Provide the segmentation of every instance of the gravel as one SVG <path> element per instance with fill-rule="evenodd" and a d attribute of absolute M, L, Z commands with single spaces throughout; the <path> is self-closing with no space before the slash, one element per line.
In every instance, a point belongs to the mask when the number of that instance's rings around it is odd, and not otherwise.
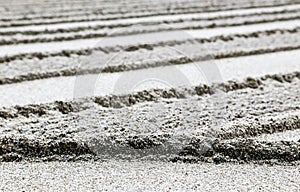
<path fill-rule="evenodd" d="M 287 191 L 296 192 L 300 190 L 300 173 L 299 166 L 280 166 L 276 165 L 272 166 L 265 165 L 247 164 L 240 165 L 236 164 L 222 164 L 218 165 L 201 163 L 197 164 L 173 163 L 150 161 L 116 161 L 115 160 L 102 162 L 74 162 L 76 163 L 64 162 L 28 163 L 24 162 L 20 163 L 1 163 L 0 183 L 0 190 L 7 191 Z"/>

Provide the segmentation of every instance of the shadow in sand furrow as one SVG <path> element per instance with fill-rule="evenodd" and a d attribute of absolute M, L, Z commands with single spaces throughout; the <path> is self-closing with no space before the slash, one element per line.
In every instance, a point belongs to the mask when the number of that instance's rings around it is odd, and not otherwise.
<path fill-rule="evenodd" d="M 238 138 L 230 140 L 220 140 L 215 138 L 190 136 L 170 135 L 160 135 L 133 135 L 128 137 L 108 136 L 101 138 L 93 138 L 87 141 L 82 141 L 69 138 L 64 138 L 60 135 L 56 138 L 43 141 L 38 139 L 31 140 L 27 138 L 2 138 L 0 142 L 0 161 L 7 162 L 27 160 L 25 161 L 54 161 L 99 160 L 115 159 L 132 160 L 138 159 L 145 160 L 196 162 L 206 162 L 215 163 L 234 162 L 245 163 L 249 162 L 272 163 L 292 163 L 300 160 L 300 141 L 276 141 L 270 142 L 244 138 Z"/>
<path fill-rule="evenodd" d="M 243 139 L 223 140 L 212 140 L 208 143 L 198 139 L 193 141 L 181 151 L 179 155 L 170 160 L 172 161 L 195 162 L 201 161 L 218 163 L 231 162 L 247 163 L 251 162 L 272 164 L 273 163 L 292 163 L 300 160 L 300 139 L 298 142 L 288 141 L 277 141 L 275 142 L 259 141 L 252 139 L 248 139 Z M 203 153 L 203 145 L 207 150 Z"/>
<path fill-rule="evenodd" d="M 80 158 L 80 156 L 88 155 L 89 156 L 94 156 L 93 152 L 90 149 L 86 143 L 70 138 L 65 138 L 64 139 L 65 135 L 58 135 L 56 139 L 55 138 L 49 139 L 40 139 L 36 138 L 34 139 L 10 137 L 2 137 L 0 140 L 0 161 L 5 162 L 17 161 L 26 160 L 39 160 L 43 161 L 60 160 L 64 161 L 67 160 L 71 160 L 77 157 Z"/>

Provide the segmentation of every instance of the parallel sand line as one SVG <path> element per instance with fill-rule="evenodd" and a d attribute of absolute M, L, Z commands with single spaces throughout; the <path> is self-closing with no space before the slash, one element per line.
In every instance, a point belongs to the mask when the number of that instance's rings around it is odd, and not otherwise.
<path fill-rule="evenodd" d="M 220 91 L 227 93 L 249 88 L 254 89 L 262 88 L 270 83 L 292 83 L 296 78 L 300 79 L 300 72 L 293 72 L 295 73 L 268 75 L 262 77 L 254 78 L 249 77 L 241 81 L 233 80 L 222 83 L 216 83 L 209 85 L 203 84 L 194 86 L 165 89 L 149 89 L 131 93 L 101 96 L 97 96 L 89 95 L 88 97 L 80 98 L 78 97 L 71 101 L 56 101 L 52 103 L 38 104 L 30 104 L 23 106 L 2 107 L 0 113 L 0 117 L 6 119 L 16 118 L 22 116 L 29 118 L 31 115 L 42 116 L 47 114 L 51 111 L 57 111 L 63 114 L 68 114 L 74 112 L 79 112 L 86 109 L 86 106 L 94 106 L 88 103 L 95 103 L 102 107 L 109 108 L 120 108 L 127 107 L 146 102 L 155 102 L 161 99 L 186 99 L 195 96 L 200 96 L 217 94 Z M 255 133 L 244 131 L 240 131 L 237 135 L 233 135 L 230 131 L 230 129 L 224 129 L 220 132 L 214 133 L 217 137 L 225 139 L 244 136 L 256 136 L 262 132 Z M 237 127 L 234 129 L 247 129 L 244 127 Z M 286 110 L 276 110 L 276 112 L 283 112 Z M 267 134 L 273 131 L 268 129 L 267 129 Z M 294 109 L 288 108 L 291 112 Z M 299 107 L 295 107 L 295 109 L 299 109 Z"/>
<path fill-rule="evenodd" d="M 19 27 L 3 28 L 0 29 L 0 35 L 17 34 L 15 33 L 24 34 L 43 34 L 59 32 L 60 33 L 64 31 L 72 31 L 78 29 L 90 28 L 110 26 L 114 26 L 131 25 L 147 23 L 157 23 L 163 21 L 174 22 L 180 20 L 189 20 L 193 19 L 202 20 L 211 20 L 225 18 L 231 18 L 239 16 L 244 17 L 260 14 L 289 13 L 299 11 L 300 5 L 289 5 L 287 6 L 278 7 L 272 8 L 259 8 L 240 10 L 236 10 L 215 12 L 201 13 L 187 14 L 183 14 L 168 16 L 170 15 L 160 16 L 153 16 L 149 17 L 137 18 L 126 19 L 106 21 L 80 22 L 73 23 L 55 24 L 48 25 L 30 26 Z"/>
<path fill-rule="evenodd" d="M 58 111 L 63 114 L 67 114 L 73 112 L 78 112 L 85 109 L 85 104 L 94 103 L 106 108 L 120 108 L 128 106 L 132 106 L 139 103 L 154 101 L 157 101 L 161 99 L 170 99 L 174 98 L 179 99 L 185 99 L 194 96 L 213 95 L 219 91 L 230 92 L 248 88 L 254 89 L 261 88 L 267 85 L 269 80 L 272 82 L 287 83 L 291 83 L 296 78 L 300 79 L 300 72 L 293 72 L 295 73 L 283 74 L 267 75 L 262 77 L 254 78 L 249 77 L 244 80 L 240 81 L 235 80 L 222 83 L 216 83 L 209 85 L 203 84 L 194 86 L 166 89 L 149 89 L 125 94 L 121 94 L 101 96 L 88 95 L 87 97 L 81 98 L 77 97 L 70 101 L 55 101 L 54 103 L 38 104 L 29 104 L 24 106 L 2 107 L 0 113 L 0 117 L 6 119 L 15 118 L 20 116 L 29 117 L 32 115 L 42 116 L 46 114 L 50 111 Z M 247 134 L 247 131 L 242 131 L 237 135 L 233 135 L 227 128 L 220 133 L 215 133 L 221 138 L 228 138 L 244 136 L 256 136 Z M 244 127 L 236 127 L 236 129 L 240 129 Z M 278 112 L 285 112 L 283 111 L 277 111 Z M 296 106 L 295 109 L 299 109 Z"/>
<path fill-rule="evenodd" d="M 89 138 L 75 138 L 73 134 L 63 133 L 59 136 L 51 136 L 44 138 L 35 139 L 31 137 L 26 137 L 26 135 L 15 136 L 7 134 L 0 139 L 1 146 L 0 151 L 0 161 L 40 160 L 44 161 L 59 160 L 100 159 L 108 159 L 112 158 L 123 159 L 128 159 L 149 158 L 158 160 L 182 161 L 187 162 L 198 161 L 213 162 L 217 163 L 235 161 L 243 162 L 256 161 L 263 161 L 267 163 L 271 160 L 278 160 L 282 162 L 291 162 L 300 160 L 299 151 L 300 143 L 296 141 L 282 141 L 278 140 L 272 141 L 263 141 L 252 138 L 235 138 L 228 140 L 221 140 L 211 135 L 207 137 L 192 134 L 183 136 L 179 133 L 151 134 L 139 134 L 120 136 L 118 133 L 114 134 L 106 134 L 93 136 Z M 274 133 L 281 132 L 285 130 L 296 130 L 300 129 L 300 117 L 299 111 L 287 117 L 281 117 L 282 114 L 278 114 L 276 122 L 272 120 L 263 124 L 263 128 L 252 123 L 252 132 L 256 132 L 256 136 L 266 133 Z"/>
<path fill-rule="evenodd" d="M 17 98 L 15 88 L 25 95 L 34 95 L 38 92 L 37 98 L 22 98 L 6 108 L 0 111 L 1 125 L 11 118 L 20 118 L 22 123 L 22 119 L 29 119 L 33 116 L 45 117 L 50 110 L 59 111 L 62 115 L 72 113 L 85 107 L 71 102 L 76 92 L 76 82 L 77 78 L 97 79 L 100 83 L 96 82 L 94 89 L 100 88 L 89 95 L 85 95 L 86 99 L 80 102 L 90 101 L 104 107 L 109 107 L 117 112 L 116 108 L 132 106 L 140 102 L 151 101 L 161 98 L 184 98 L 185 95 L 178 91 L 177 86 L 189 87 L 199 85 L 182 91 L 191 95 L 214 94 L 215 88 L 227 92 L 249 88 L 258 90 L 266 88 L 270 80 L 274 80 L 280 83 L 293 83 L 293 89 L 299 85 L 299 50 L 293 51 L 247 57 L 234 58 L 203 62 L 193 65 L 170 66 L 165 68 L 157 68 L 125 73 L 97 75 L 84 75 L 76 76 L 74 85 L 68 86 L 71 79 L 63 78 L 53 78 L 46 81 L 36 81 L 0 86 L 0 92 L 11 94 L 13 97 L 7 97 L 9 101 Z M 20 137 L 10 133 L 0 138 L 0 161 L 42 160 L 46 161 L 57 160 L 63 161 L 90 160 L 104 159 L 101 157 L 116 157 L 132 159 L 142 158 L 146 155 L 157 155 L 161 158 L 173 161 L 195 162 L 200 161 L 220 163 L 225 162 L 239 162 L 260 161 L 272 163 L 274 159 L 283 162 L 292 162 L 300 160 L 300 141 L 283 141 L 279 139 L 274 141 L 264 141 L 253 139 L 248 139 L 249 136 L 260 136 L 261 134 L 281 132 L 287 130 L 296 130 L 300 129 L 299 107 L 283 107 L 283 111 L 273 114 L 277 120 L 270 119 L 266 122 L 252 123 L 247 121 L 250 125 L 236 125 L 215 135 L 217 139 L 208 135 L 202 135 L 198 137 L 191 137 L 185 138 L 190 142 L 186 147 L 173 140 L 180 132 L 175 132 L 175 137 L 169 134 L 146 134 L 125 136 L 119 140 L 113 135 L 105 135 L 104 141 L 98 138 L 86 142 L 66 132 L 58 135 L 44 134 L 50 138 L 42 139 L 33 134 L 28 137 Z M 115 87 L 123 75 L 134 76 L 160 73 L 164 75 L 174 70 L 184 74 L 190 81 L 186 84 L 172 84 L 173 88 L 166 91 L 161 89 L 157 91 L 159 84 L 150 84 L 144 92 L 133 93 L 130 89 L 126 89 L 123 96 L 116 95 L 110 96 L 104 96 L 108 94 L 115 94 L 115 90 L 110 90 L 102 96 L 96 96 L 103 94 L 103 81 L 108 82 L 108 86 Z M 60 93 L 52 88 L 59 89 L 73 87 L 71 98 L 65 97 L 62 92 L 64 103 L 56 100 Z M 297 91 L 293 91 L 291 95 L 282 93 L 282 98 L 291 105 L 299 103 L 295 100 Z M 206 74 L 206 69 L 211 69 L 208 65 L 215 66 L 213 73 L 220 73 L 221 78 L 214 79 L 210 74 Z M 199 69 L 204 71 L 203 78 L 199 79 L 199 73 L 194 74 L 190 72 Z M 44 104 L 48 98 L 49 88 L 57 97 L 51 97 L 48 104 Z M 51 131 L 51 125 L 64 129 L 55 123 L 59 118 L 48 122 Z M 40 121 L 37 117 L 38 121 L 26 122 L 24 126 L 30 126 Z M 252 77 L 241 82 L 229 80 L 236 79 L 240 80 L 248 76 Z M 244 55 L 243 52 L 233 53 L 233 57 Z M 300 49 L 296 47 L 286 47 L 285 50 Z M 272 82 L 277 85 L 289 88 L 286 84 L 279 84 Z M 256 54 L 263 51 L 260 50 L 247 53 Z M 282 51 L 282 46 L 271 50 Z M 18 106 L 12 107 L 15 103 L 28 106 Z M 278 92 L 284 88 L 273 87 Z M 171 65 L 183 62 L 179 59 Z M 264 113 L 260 113 L 259 120 L 264 117 Z M 191 61 L 184 58 L 183 63 Z M 222 55 L 215 58 L 229 57 Z M 111 68 L 116 71 L 124 69 Z M 29 90 L 33 85 L 35 91 Z M 264 53 L 271 52 L 268 48 Z M 22 132 L 17 126 L 16 131 Z M 208 67 L 201 65 L 205 62 Z M 43 88 L 39 89 L 40 83 Z M 36 137 L 32 140 L 30 136 Z M 33 105 L 37 100 L 37 104 Z"/>
<path fill-rule="evenodd" d="M 187 2 L 175 1 L 169 1 L 171 0 L 164 2 L 153 1 L 149 2 L 145 1 L 128 2 L 124 3 L 121 2 L 117 4 L 112 2 L 101 2 L 101 1 L 85 3 L 85 4 L 76 6 L 72 3 L 70 7 L 70 2 L 68 3 L 64 2 L 57 6 L 48 6 L 49 2 L 39 5 L 35 3 L 26 6 L 28 6 L 36 10 L 30 13 L 27 18 L 36 18 L 34 16 L 38 17 L 48 15 L 52 12 L 55 11 L 60 14 L 65 13 L 69 13 L 74 14 L 74 12 L 78 12 L 79 14 L 88 13 L 98 13 L 102 14 L 109 13 L 116 13 L 120 6 L 127 9 L 118 11 L 122 13 L 127 13 L 132 8 L 136 8 L 136 11 L 140 11 L 145 10 L 154 11 L 158 9 L 163 9 L 163 10 L 167 9 L 170 4 L 174 3 L 177 5 L 172 9 L 179 9 L 179 10 L 187 8 L 206 8 L 212 4 L 208 2 L 203 3 L 196 0 L 192 0 Z M 24 10 L 22 6 L 14 6 L 9 10 L 3 13 L 10 14 L 16 12 L 19 14 L 21 13 L 26 14 L 28 10 Z M 215 4 L 216 7 L 227 5 L 228 6 L 226 2 L 222 4 Z M 290 2 L 281 2 L 279 5 L 287 3 L 292 3 Z M 22 19 L 22 14 L 18 18 Z M 158 3 L 162 6 L 157 7 Z M 44 5 L 48 5 L 45 7 Z M 5 6 L 5 4 L 2 5 Z"/>
<path fill-rule="evenodd" d="M 83 23 L 88 25 L 69 27 L 65 27 L 67 26 L 57 28 L 54 26 L 50 26 L 40 30 L 24 29 L 0 30 L 0 35 L 3 35 L 6 39 L 10 36 L 14 36 L 18 34 L 23 35 L 30 37 L 33 35 L 43 34 L 43 35 L 71 33 L 80 32 L 84 31 L 93 33 L 101 29 L 103 30 L 108 28 L 113 29 L 113 28 L 117 30 L 119 28 L 132 27 L 138 25 L 139 27 L 143 26 L 164 25 L 166 26 L 172 24 L 177 24 L 182 23 L 186 25 L 186 21 L 193 22 L 198 21 L 211 22 L 201 25 L 195 25 L 180 27 L 178 28 L 187 29 L 191 28 L 195 29 L 206 28 L 211 28 L 225 26 L 223 27 L 230 26 L 237 26 L 243 24 L 251 24 L 276 21 L 291 20 L 294 18 L 297 18 L 297 13 L 299 10 L 295 11 L 286 13 L 282 12 L 276 14 L 286 14 L 282 16 L 270 14 L 262 14 L 260 19 L 254 20 L 251 18 L 247 18 L 251 16 L 257 18 L 257 13 L 249 15 L 235 16 L 236 15 L 231 16 L 218 18 L 208 19 L 204 19 L 192 18 L 188 19 L 168 20 L 161 20 L 155 21 L 134 23 L 128 22 L 124 22 L 113 24 L 100 24 L 90 25 L 85 22 Z M 233 19 L 231 18 L 242 19 L 250 19 L 248 20 L 228 23 L 228 19 Z M 217 22 L 221 22 L 218 20 L 225 20 L 223 24 Z M 263 18 L 265 16 L 272 17 L 267 19 Z M 53 27 L 55 29 L 48 29 Z"/>
<path fill-rule="evenodd" d="M 193 30 L 226 27 L 241 26 L 257 24 L 273 22 L 286 21 L 294 20 L 296 19 L 300 19 L 300 16 L 297 15 L 285 16 L 282 17 L 278 16 L 274 16 L 277 18 L 269 18 L 267 19 L 262 17 L 254 20 L 247 20 L 238 22 L 230 23 L 214 23 L 218 21 L 214 21 L 203 25 L 193 24 L 195 23 L 182 26 L 178 25 L 178 23 L 172 26 L 169 22 L 168 25 L 163 24 L 155 29 L 149 29 L 145 27 L 142 29 L 139 28 L 135 29 L 130 29 L 130 28 L 126 30 L 126 25 L 123 29 L 123 25 L 121 31 L 117 32 L 120 27 L 112 28 L 116 32 L 108 32 L 102 29 L 102 26 L 100 31 L 96 31 L 99 29 L 90 29 L 93 31 L 86 31 L 86 34 L 83 34 L 81 30 L 77 30 L 80 32 L 73 32 L 65 34 L 64 33 L 54 34 L 49 34 L 43 37 L 35 37 L 31 35 L 30 36 L 16 37 L 11 38 L 3 36 L 0 40 L 0 46 L 6 45 L 29 44 L 37 43 L 71 41 L 81 39 L 90 39 L 100 37 L 109 37 L 129 35 L 134 35 L 147 33 L 164 32 L 162 31 Z"/>
<path fill-rule="evenodd" d="M 124 16 L 124 14 L 117 16 L 102 18 L 102 20 L 122 19 L 127 18 L 146 17 L 150 16 L 165 15 L 173 15 L 185 13 L 197 13 L 205 11 L 206 12 L 212 12 L 228 10 L 234 10 L 238 8 L 243 9 L 257 8 L 264 7 L 269 7 L 289 5 L 297 5 L 295 1 L 291 3 L 280 3 L 275 6 L 274 4 L 266 4 L 262 6 L 246 5 L 245 3 L 241 4 L 244 5 L 239 7 L 237 6 L 233 6 L 230 8 L 219 6 L 215 8 L 211 9 L 212 8 L 208 6 L 201 10 L 195 10 L 195 6 L 193 11 L 191 10 L 176 10 L 164 12 L 148 13 L 145 11 L 138 13 L 138 16 L 136 13 L 127 15 Z M 87 21 L 93 21 L 93 19 L 83 20 L 85 19 L 80 19 L 78 20 L 74 20 L 74 22 Z M 14 25 L 12 26 L 22 26 L 26 25 L 26 23 L 18 23 Z M 48 22 L 49 25 L 50 24 L 57 24 L 62 22 L 58 21 L 56 22 Z M 35 23 L 35 25 L 40 24 L 42 25 L 48 23 L 43 22 L 39 22 L 41 23 Z M 10 27 L 12 25 L 6 25 L 6 27 Z M 31 22 L 32 23 L 27 23 L 30 25 L 33 23 Z M 4 26 L 1 27 L 5 27 L 5 24 Z M 65 21 L 68 22 L 70 21 Z"/>
<path fill-rule="evenodd" d="M 109 74 L 81 75 L 70 77 L 61 77 L 23 82 L 16 84 L 0 85 L 0 94 L 3 99 L 0 102 L 1 106 L 23 105 L 45 103 L 52 102 L 58 100 L 70 100 L 75 97 L 100 96 L 112 94 L 118 92 L 118 94 L 126 94 L 130 90 L 122 88 L 118 89 L 119 82 L 122 77 L 136 77 L 139 81 L 141 77 L 148 78 L 160 78 L 169 77 L 168 74 L 175 71 L 188 79 L 188 81 L 178 81 L 170 79 L 173 87 L 188 86 L 194 85 L 216 83 L 236 79 L 243 79 L 247 77 L 255 77 L 283 73 L 291 73 L 300 70 L 299 60 L 300 58 L 299 50 L 286 52 L 279 52 L 267 54 L 224 59 L 189 64 L 147 69 Z M 147 85 L 146 89 L 160 88 L 161 84 L 157 81 Z M 84 82 L 88 84 L 84 85 L 90 87 L 90 91 L 81 92 L 80 85 Z M 16 93 L 23 93 L 23 97 L 19 97 Z"/>
<path fill-rule="evenodd" d="M 181 3 L 183 2 L 173 0 L 169 0 L 164 2 L 157 1 L 150 1 L 152 2 L 146 1 L 127 1 L 127 3 L 121 2 L 117 5 L 109 1 L 92 1 L 88 3 L 83 1 L 75 1 L 77 0 L 70 2 L 65 2 L 67 1 L 56 3 L 58 2 L 37 2 L 27 3 L 25 2 L 16 4 L 11 2 L 10 1 L 11 5 L 14 5 L 14 8 L 20 6 L 21 9 L 23 5 L 32 6 L 34 7 L 37 6 L 44 8 L 48 7 L 49 6 L 56 9 L 58 7 L 62 9 L 61 5 L 64 4 L 68 5 L 69 4 L 75 5 L 78 4 L 82 4 L 77 6 L 73 6 L 72 8 L 76 10 L 78 8 L 85 8 L 85 9 L 94 7 L 99 4 L 104 6 L 106 8 L 125 5 L 123 6 L 132 6 L 130 5 L 137 6 L 142 6 L 149 5 L 149 3 L 155 4 L 161 3 L 163 7 L 164 6 L 168 5 L 171 3 L 177 3 L 177 4 Z M 201 5 L 205 6 L 212 5 L 219 6 L 224 5 L 222 6 L 232 3 L 232 1 L 213 2 L 211 1 L 203 1 L 199 2 L 198 0 L 191 0 L 187 2 L 184 3 L 187 4 L 198 3 Z M 0 1 L 0 5 L 4 5 L 3 6 L 7 5 L 7 3 L 1 3 Z M 62 7 L 65 9 L 71 9 L 68 7 Z M 242 0 L 239 2 L 246 2 L 248 1 Z M 288 1 L 281 1 L 281 3 L 285 3 Z M 277 2 L 272 1 L 275 5 L 276 3 Z M 52 5 L 57 5 L 57 7 L 56 6 Z M 220 3 L 222 4 L 217 4 Z"/>
<path fill-rule="evenodd" d="M 236 34 L 241 34 L 257 32 L 270 30 L 281 29 L 293 29 L 300 26 L 300 20 L 293 20 L 291 21 L 284 21 L 271 23 L 255 24 L 243 26 L 228 27 L 222 28 L 205 29 L 199 30 L 186 30 L 165 32 L 134 35 L 115 37 L 98 38 L 90 39 L 77 40 L 62 42 L 37 43 L 33 44 L 26 44 L 12 45 L 0 46 L 3 51 L 0 53 L 0 57 L 15 57 L 19 55 L 38 53 L 45 52 L 50 53 L 57 52 L 65 50 L 76 50 L 92 48 L 100 44 L 102 47 L 109 46 L 114 46 L 118 45 L 121 46 L 133 44 L 136 44 L 137 39 L 139 40 L 139 44 L 145 44 L 154 43 L 158 41 L 156 40 L 164 37 L 164 41 L 177 40 L 187 40 L 193 38 L 210 38 L 223 35 L 224 36 Z"/>
<path fill-rule="evenodd" d="M 145 17 L 161 15 L 161 16 L 166 15 L 174 15 L 178 14 L 187 13 L 187 14 L 191 13 L 204 12 L 202 11 L 209 12 L 214 12 L 230 10 L 234 10 L 238 8 L 241 9 L 247 9 L 265 7 L 271 7 L 273 8 L 279 6 L 295 5 L 296 6 L 298 5 L 296 1 L 291 3 L 281 3 L 274 5 L 275 4 L 270 4 L 256 5 L 256 6 L 248 4 L 243 3 L 241 7 L 235 6 L 237 5 L 228 8 L 228 7 L 217 6 L 212 8 L 207 6 L 203 8 L 204 7 L 198 7 L 198 9 L 200 8 L 200 10 L 195 9 L 196 7 L 191 7 L 190 9 L 193 8 L 194 10 L 176 10 L 162 12 L 150 13 L 152 12 L 143 11 L 138 14 L 134 13 L 135 14 L 124 15 L 125 13 L 123 15 L 115 16 L 107 16 L 101 19 L 104 20 L 121 19 L 128 18 Z M 73 22 L 88 21 L 92 21 L 96 19 L 76 19 L 78 20 L 73 20 Z M 52 22 L 48 22 L 49 25 L 50 24 L 55 24 L 62 23 L 62 21 L 54 21 Z M 22 24 L 23 23 L 16 23 L 15 26 L 26 26 L 26 23 Z M 48 16 L 44 17 L 35 17 L 35 19 L 41 18 L 39 19 L 46 19 L 50 17 Z M 39 24 L 44 25 L 42 24 L 47 24 L 47 23 L 39 22 L 41 23 L 36 23 L 36 25 Z M 113 12 L 115 13 L 109 13 L 111 14 L 115 14 L 119 12 Z M 24 17 L 20 16 L 20 20 Z M 10 25 L 6 25 L 6 27 L 12 26 Z M 64 21 L 67 22 L 71 22 L 68 20 Z M 31 25 L 29 22 L 27 25 Z M 190 8 L 188 6 L 187 9 L 189 9 Z M 51 17 L 49 18 L 53 18 L 53 16 Z M 64 13 L 66 13 L 65 10 Z M 78 13 L 78 11 L 75 12 Z M 16 17 L 15 14 L 14 17 Z"/>
<path fill-rule="evenodd" d="M 60 52 L 48 53 L 43 53 L 21 54 L 9 57 L 5 56 L 6 57 L 0 57 L 0 63 L 10 62 L 16 60 L 21 60 L 24 58 L 28 59 L 32 59 L 36 58 L 41 59 L 49 57 L 53 57 L 57 56 L 64 57 L 69 57 L 72 55 L 79 55 L 87 56 L 91 55 L 95 51 L 100 51 L 104 53 L 112 53 L 126 51 L 124 52 L 129 52 L 141 50 L 141 49 L 152 50 L 156 47 L 166 46 L 171 47 L 178 45 L 181 45 L 194 42 L 202 44 L 208 43 L 212 43 L 217 41 L 221 41 L 225 42 L 229 41 L 233 41 L 237 38 L 251 38 L 255 37 L 256 38 L 261 35 L 266 36 L 270 36 L 277 33 L 283 33 L 281 34 L 292 33 L 296 33 L 299 31 L 299 27 L 291 29 L 278 29 L 263 31 L 248 33 L 240 34 L 236 34 L 224 36 L 223 35 L 217 36 L 210 38 L 189 38 L 185 40 L 178 40 L 160 41 L 152 43 L 145 44 L 129 45 L 120 46 L 120 45 L 115 46 L 103 47 L 95 46 L 94 48 L 75 50 L 64 50 Z"/>
<path fill-rule="evenodd" d="M 167 59 L 151 62 L 137 63 L 139 64 L 133 63 L 129 64 L 109 65 L 100 67 L 96 67 L 87 69 L 81 68 L 70 68 L 62 70 L 32 73 L 32 72 L 26 74 L 10 77 L 6 77 L 0 78 L 0 85 L 19 83 L 21 82 L 45 79 L 49 78 L 60 77 L 88 75 L 98 74 L 105 73 L 113 73 L 144 69 L 150 68 L 161 67 L 176 65 L 180 65 L 203 61 L 209 61 L 209 60 L 213 62 L 212 59 L 220 59 L 240 57 L 247 56 L 264 54 L 285 51 L 291 51 L 300 49 L 300 45 L 296 45 L 293 47 L 290 46 L 286 47 L 278 47 L 274 49 L 255 49 L 248 51 L 238 51 L 227 53 L 223 53 L 204 55 L 193 57 L 188 57 L 184 56 L 178 57 L 174 59 Z"/>
<path fill-rule="evenodd" d="M 227 133 L 220 137 L 219 131 L 213 133 L 209 130 L 194 133 L 181 135 L 183 132 L 148 133 L 122 134 L 122 131 L 114 134 L 102 133 L 100 126 L 100 135 L 97 133 L 93 134 L 86 138 L 76 134 L 71 129 L 74 125 L 65 129 L 58 123 L 65 114 L 73 115 L 78 113 L 77 108 L 75 103 L 54 102 L 55 103 L 43 105 L 31 105 L 22 107 L 18 106 L 10 109 L 5 109 L 7 114 L 13 114 L 15 111 L 15 117 L 7 117 L 8 119 L 13 118 L 19 118 L 20 122 L 19 133 L 17 135 L 12 132 L 5 132 L 1 138 L 0 161 L 18 161 L 22 160 L 37 161 L 67 160 L 94 159 L 110 159 L 108 158 L 126 159 L 153 158 L 157 160 L 183 161 L 185 162 L 198 161 L 213 162 L 217 163 L 235 161 L 241 162 L 260 161 L 267 163 L 274 160 L 290 163 L 299 160 L 299 142 L 295 141 L 284 141 L 276 140 L 271 142 L 267 141 L 256 140 L 256 138 L 248 139 L 248 137 L 259 136 L 266 133 L 272 134 L 288 130 L 296 130 L 300 129 L 300 123 L 299 108 L 294 110 L 286 107 L 287 111 L 279 111 L 270 116 L 265 117 L 263 112 L 259 115 L 254 123 L 246 118 L 246 122 L 227 127 L 227 129 L 220 129 L 222 133 Z M 241 83 L 235 82 L 230 82 L 218 85 L 230 91 L 247 88 L 252 88 L 259 91 L 258 86 L 253 87 L 253 85 L 261 81 L 268 84 L 276 83 L 281 77 L 287 87 L 292 84 L 288 84 L 291 80 L 294 88 L 299 82 L 300 78 L 299 73 L 262 77 L 255 79 L 248 79 Z M 131 96 L 147 100 L 159 95 L 152 93 L 148 95 L 142 92 Z M 176 97 L 176 90 L 163 92 L 167 98 Z M 43 133 L 46 129 L 39 129 L 37 130 L 33 127 L 40 127 L 39 123 L 44 121 L 47 125 L 47 133 Z M 200 87 L 199 94 L 210 92 L 208 87 Z M 92 102 L 90 99 L 77 103 L 78 106 Z M 31 132 L 31 130 L 37 132 L 41 132 L 43 136 L 27 134 Z M 80 110 L 86 111 L 86 107 L 95 108 L 95 106 L 88 104 Z M 61 112 L 61 115 L 51 112 L 51 110 L 57 110 Z M 267 92 L 275 87 L 270 87 L 265 91 Z M 240 100 L 244 97 L 240 91 Z M 242 130 L 245 126 L 251 129 Z M 117 112 L 122 109 L 112 109 Z M 26 118 L 31 119 L 27 124 Z M 297 82 L 292 79 L 298 77 Z M 283 102 L 277 106 L 284 106 Z M 11 120 L 17 122 L 15 126 L 18 126 L 18 121 Z M 111 99 L 117 100 L 117 96 Z M 282 96 L 289 97 L 283 93 Z M 82 129 L 84 136 L 86 132 Z M 284 89 L 285 85 L 279 89 Z M 91 113 L 96 113 L 92 109 Z M 58 129 L 63 129 L 57 133 Z M 248 108 L 245 105 L 244 110 Z M 293 102 L 293 98 L 289 102 Z M 4 114 L 2 110 L 1 115 Z M 7 123 L 10 121 L 3 121 Z"/>

